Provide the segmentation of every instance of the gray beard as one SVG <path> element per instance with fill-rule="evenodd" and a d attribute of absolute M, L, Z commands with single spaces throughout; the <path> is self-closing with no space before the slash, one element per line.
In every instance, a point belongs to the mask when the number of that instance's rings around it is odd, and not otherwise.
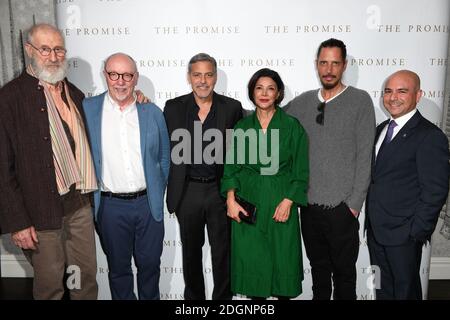
<path fill-rule="evenodd" d="M 62 64 L 56 71 L 52 72 L 49 71 L 44 68 L 40 67 L 35 61 L 34 59 L 31 59 L 31 64 L 33 69 L 36 74 L 37 78 L 41 80 L 51 84 L 55 84 L 62 80 L 66 77 L 68 67 L 68 63 L 65 59 Z"/>

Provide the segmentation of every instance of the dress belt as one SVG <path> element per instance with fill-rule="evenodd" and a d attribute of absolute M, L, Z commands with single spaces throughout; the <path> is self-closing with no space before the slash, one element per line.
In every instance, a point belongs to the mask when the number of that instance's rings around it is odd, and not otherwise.
<path fill-rule="evenodd" d="M 130 200 L 135 199 L 139 197 L 143 196 L 147 194 L 147 190 L 145 188 L 144 190 L 132 193 L 115 193 L 102 191 L 101 194 L 102 196 L 122 199 L 126 200 Z"/>
<path fill-rule="evenodd" d="M 189 176 L 188 179 L 189 181 L 201 183 L 210 183 L 216 181 L 216 177 L 193 177 Z"/>

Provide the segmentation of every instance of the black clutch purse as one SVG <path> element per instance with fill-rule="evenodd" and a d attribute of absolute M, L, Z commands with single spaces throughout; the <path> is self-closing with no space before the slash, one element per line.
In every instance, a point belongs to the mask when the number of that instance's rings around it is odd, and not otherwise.
<path fill-rule="evenodd" d="M 249 202 L 243 199 L 236 195 L 235 196 L 235 200 L 243 209 L 247 211 L 248 215 L 247 217 L 243 212 L 239 212 L 239 218 L 243 221 L 249 224 L 255 224 L 256 222 L 256 206 Z"/>

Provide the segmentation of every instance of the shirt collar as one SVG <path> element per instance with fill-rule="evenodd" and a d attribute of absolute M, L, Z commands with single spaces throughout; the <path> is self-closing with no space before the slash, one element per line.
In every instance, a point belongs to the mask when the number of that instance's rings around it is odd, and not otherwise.
<path fill-rule="evenodd" d="M 192 103 L 190 105 L 190 113 L 195 116 L 197 115 L 200 109 L 200 108 L 195 100 L 194 96 L 192 99 Z M 216 107 L 215 104 L 214 95 L 212 101 L 212 102 L 210 110 L 208 114 L 209 117 L 211 113 L 211 116 L 215 114 Z"/>
<path fill-rule="evenodd" d="M 53 93 L 57 93 L 61 94 L 63 90 L 63 81 L 60 81 L 53 85 L 54 84 L 47 83 L 40 80 L 41 85 L 42 84 L 45 84 L 49 90 L 49 91 Z"/>
<path fill-rule="evenodd" d="M 396 123 L 398 128 L 400 128 L 404 126 L 414 115 L 417 112 L 417 108 L 414 108 L 414 109 L 407 113 L 395 119 L 391 117 L 390 116 L 390 121 L 395 120 Z"/>
<path fill-rule="evenodd" d="M 281 110 L 279 106 L 275 106 L 275 111 L 271 119 L 267 128 L 268 129 L 270 129 L 274 127 L 277 128 L 280 126 L 281 113 L 280 109 Z M 256 128 L 260 127 L 260 124 L 257 115 L 256 108 L 255 106 L 255 110 L 252 115 L 253 117 L 253 124 L 254 128 Z"/>
<path fill-rule="evenodd" d="M 120 107 L 113 99 L 110 95 L 108 90 L 106 95 L 106 99 L 108 100 L 107 108 L 110 110 L 115 110 L 119 112 L 127 113 L 131 111 L 135 108 L 136 108 L 136 104 L 137 98 L 135 94 L 133 94 L 134 99 L 133 102 L 128 105 L 127 106 L 124 110 L 125 111 L 120 111 Z"/>
<path fill-rule="evenodd" d="M 325 102 L 327 103 L 333 100 L 343 93 L 344 92 L 346 91 L 349 86 L 345 86 L 340 92 L 331 98 L 326 101 L 325 100 L 322 96 L 321 92 L 321 88 L 319 89 L 318 90 L 318 98 L 320 101 L 321 102 Z"/>

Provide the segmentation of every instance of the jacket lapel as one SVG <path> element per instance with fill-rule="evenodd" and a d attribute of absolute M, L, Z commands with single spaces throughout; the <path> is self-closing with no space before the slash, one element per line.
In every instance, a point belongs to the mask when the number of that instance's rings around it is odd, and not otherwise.
<path fill-rule="evenodd" d="M 184 122 L 182 127 L 188 129 L 190 125 L 190 119 L 189 114 L 191 106 L 192 106 L 196 103 L 195 102 L 194 94 L 192 93 L 188 95 L 183 104 L 183 110 L 181 110 L 180 119 L 182 119 L 185 121 Z"/>
<path fill-rule="evenodd" d="M 95 111 L 94 112 L 92 116 L 93 116 L 93 128 L 94 132 L 93 133 L 94 141 L 91 142 L 95 144 L 92 149 L 97 151 L 98 157 L 98 159 L 102 159 L 102 146 L 101 142 L 102 122 L 102 116 L 103 106 L 104 100 L 106 96 L 106 93 L 102 93 L 104 94 L 99 95 L 97 99 L 94 101 L 93 106 Z"/>
<path fill-rule="evenodd" d="M 137 112 L 138 112 L 139 128 L 140 136 L 141 154 L 143 163 L 145 163 L 144 161 L 146 146 L 147 141 L 146 136 L 147 138 L 148 114 L 148 105 L 142 104 L 140 104 L 136 102 Z"/>
<path fill-rule="evenodd" d="M 391 158 L 393 154 L 394 154 L 400 150 L 402 146 L 413 133 L 414 129 L 422 119 L 422 117 L 418 110 L 414 115 L 402 128 L 395 136 L 390 143 L 384 146 L 382 152 L 378 154 L 376 165 L 383 162 L 387 162 L 384 160 Z"/>
<path fill-rule="evenodd" d="M 372 176 L 374 176 L 375 172 L 377 158 L 376 155 L 376 146 L 378 141 L 380 137 L 380 135 L 385 126 L 389 123 L 389 119 L 377 126 L 376 131 L 375 139 L 373 148 L 372 157 L 371 168 Z"/>
<path fill-rule="evenodd" d="M 226 125 L 226 107 L 223 105 L 222 100 L 219 95 L 214 92 L 213 95 L 213 103 L 215 104 L 217 119 L 217 127 L 222 133 L 223 134 L 225 133 Z"/>

